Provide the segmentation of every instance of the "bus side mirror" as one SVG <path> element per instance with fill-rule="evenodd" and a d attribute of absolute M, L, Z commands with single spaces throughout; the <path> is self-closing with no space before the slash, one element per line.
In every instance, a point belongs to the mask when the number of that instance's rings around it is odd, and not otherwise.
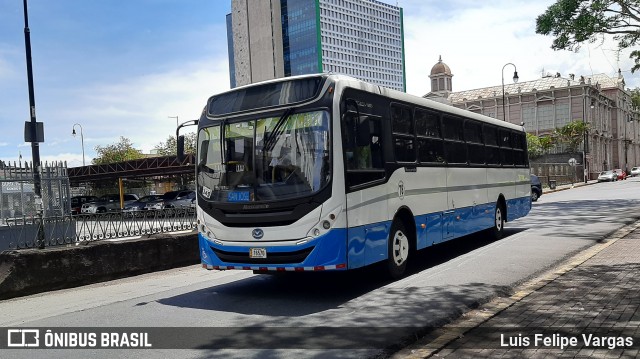
<path fill-rule="evenodd" d="M 185 158 L 184 151 L 184 137 L 185 136 L 181 135 L 177 137 L 177 157 L 179 161 L 185 160 L 183 159 Z"/>

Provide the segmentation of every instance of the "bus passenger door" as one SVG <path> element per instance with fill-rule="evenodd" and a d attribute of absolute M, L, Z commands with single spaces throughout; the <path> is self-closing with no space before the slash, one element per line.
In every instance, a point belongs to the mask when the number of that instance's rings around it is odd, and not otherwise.
<path fill-rule="evenodd" d="M 458 187 L 461 174 L 461 170 L 456 168 L 446 168 L 447 203 L 446 209 L 443 213 L 443 242 L 454 238 L 456 234 L 456 228 L 458 221 L 456 210 L 462 203 L 457 203 L 462 201 L 460 190 L 459 192 L 457 187 Z"/>

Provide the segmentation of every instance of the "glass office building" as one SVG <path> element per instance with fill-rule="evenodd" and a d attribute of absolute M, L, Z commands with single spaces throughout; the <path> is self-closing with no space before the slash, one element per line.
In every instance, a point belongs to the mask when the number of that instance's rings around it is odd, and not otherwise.
<path fill-rule="evenodd" d="M 230 38 L 230 70 L 232 86 L 245 84 L 278 77 L 324 72 L 331 72 L 349 75 L 372 83 L 402 91 L 406 88 L 405 72 L 402 9 L 376 0 L 272 0 L 259 3 L 263 8 L 249 7 L 248 0 L 232 0 L 231 28 L 233 33 Z"/>

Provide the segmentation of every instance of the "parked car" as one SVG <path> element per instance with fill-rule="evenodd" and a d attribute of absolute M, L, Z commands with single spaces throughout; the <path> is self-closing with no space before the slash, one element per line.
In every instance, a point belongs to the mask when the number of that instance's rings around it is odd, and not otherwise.
<path fill-rule="evenodd" d="M 156 201 L 162 196 L 158 195 L 148 195 L 142 197 L 137 200 L 126 205 L 123 210 L 127 212 L 137 212 L 141 211 L 146 210 L 145 206 L 150 202 Z"/>
<path fill-rule="evenodd" d="M 154 209 L 177 208 L 189 208 L 191 204 L 192 199 L 196 197 L 195 191 L 191 190 L 183 190 L 181 191 L 173 191 L 167 192 L 160 196 L 157 200 L 149 202 L 145 205 L 145 209 L 150 210 Z"/>
<path fill-rule="evenodd" d="M 612 182 L 617 180 L 617 174 L 612 170 L 607 170 L 609 171 L 604 171 L 600 173 L 597 179 L 597 182 L 608 182 L 606 181 Z"/>
<path fill-rule="evenodd" d="M 86 203 L 82 205 L 81 213 L 85 214 L 86 213 L 92 214 L 93 213 L 102 213 L 110 211 L 116 211 L 120 210 L 120 194 L 109 194 L 101 197 L 94 202 Z M 140 198 L 134 194 L 123 194 L 124 204 L 125 208 L 128 204 L 138 200 Z"/>
<path fill-rule="evenodd" d="M 532 202 L 536 202 L 542 194 L 542 185 L 540 179 L 535 175 L 530 175 L 531 183 L 531 198 Z"/>
<path fill-rule="evenodd" d="M 92 202 L 98 199 L 98 197 L 96 196 L 73 196 L 75 197 L 71 197 L 71 204 L 70 202 L 71 210 L 71 214 L 73 215 L 77 215 L 81 213 L 81 209 L 83 204 L 85 203 Z"/>
<path fill-rule="evenodd" d="M 615 169 L 613 170 L 617 177 L 616 180 L 622 180 L 626 179 L 626 172 L 624 170 L 620 169 Z"/>
<path fill-rule="evenodd" d="M 630 176 L 634 177 L 640 175 L 640 167 L 633 167 L 630 172 Z"/>

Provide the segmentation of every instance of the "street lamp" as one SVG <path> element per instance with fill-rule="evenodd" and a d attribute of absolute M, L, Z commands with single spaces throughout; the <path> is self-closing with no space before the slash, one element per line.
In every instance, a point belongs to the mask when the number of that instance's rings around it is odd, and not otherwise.
<path fill-rule="evenodd" d="M 84 148 L 83 131 L 82 127 L 79 123 L 75 123 L 73 126 L 72 130 L 72 134 L 75 138 L 76 134 L 75 127 L 78 126 L 80 127 L 80 131 L 82 150 L 83 162 L 83 166 L 85 166 L 85 155 Z"/>
<path fill-rule="evenodd" d="M 178 116 L 168 116 L 168 118 L 175 118 L 176 120 L 176 129 L 178 126 Z"/>
<path fill-rule="evenodd" d="M 625 169 L 624 167 L 625 173 L 628 169 L 628 148 L 630 143 L 632 143 L 632 140 L 628 139 L 627 133 L 627 129 L 628 123 L 632 123 L 633 119 L 630 113 L 624 116 L 626 117 L 624 125 L 625 125 L 624 143 L 625 159 Z"/>
<path fill-rule="evenodd" d="M 513 83 L 517 83 L 519 79 L 516 66 L 512 63 L 508 63 L 503 66 L 502 71 L 502 96 L 503 100 L 502 104 L 503 110 L 503 120 L 506 121 L 505 104 L 505 94 L 504 75 L 504 70 L 507 65 L 512 65 L 514 68 Z"/>

